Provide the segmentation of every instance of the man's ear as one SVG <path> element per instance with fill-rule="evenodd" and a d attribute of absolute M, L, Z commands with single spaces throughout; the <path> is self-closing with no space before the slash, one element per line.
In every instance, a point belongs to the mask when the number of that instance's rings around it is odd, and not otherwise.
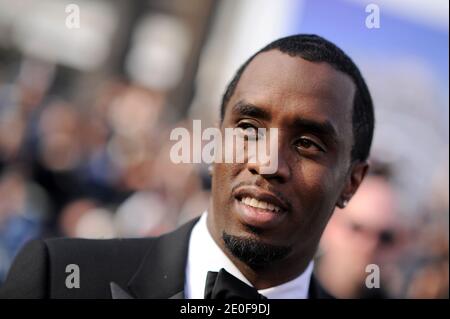
<path fill-rule="evenodd" d="M 369 163 L 366 161 L 356 161 L 351 164 L 346 180 L 345 185 L 342 191 L 338 201 L 336 204 L 340 209 L 344 208 L 353 196 L 359 187 L 367 173 L 369 168 Z"/>

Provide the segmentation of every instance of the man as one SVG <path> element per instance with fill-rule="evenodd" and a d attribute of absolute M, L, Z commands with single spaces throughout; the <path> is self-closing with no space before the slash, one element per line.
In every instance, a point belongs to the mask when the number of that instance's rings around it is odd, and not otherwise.
<path fill-rule="evenodd" d="M 325 289 L 338 298 L 388 298 L 388 285 L 384 282 L 390 277 L 385 275 L 390 273 L 389 269 L 395 264 L 397 256 L 401 256 L 404 245 L 408 240 L 407 231 L 404 220 L 400 220 L 397 210 L 397 205 L 395 193 L 389 181 L 383 175 L 367 175 L 357 193 L 347 207 L 343 210 L 334 214 L 330 220 L 322 236 L 319 247 L 321 252 L 316 265 L 316 275 Z M 381 283 L 378 288 L 370 288 L 366 286 L 366 267 L 372 263 L 380 267 Z"/>
<path fill-rule="evenodd" d="M 54 239 L 32 242 L 18 256 L 0 293 L 0 297 L 103 298 L 314 298 L 328 297 L 312 275 L 312 260 L 322 233 L 335 207 L 344 207 L 356 191 L 368 169 L 367 161 L 373 134 L 374 117 L 370 94 L 358 69 L 347 55 L 333 44 L 316 35 L 296 35 L 275 41 L 252 56 L 237 72 L 224 94 L 221 110 L 221 132 L 228 128 L 235 128 L 247 138 L 254 138 L 258 128 L 278 128 L 278 165 L 276 171 L 268 174 L 258 162 L 246 161 L 242 163 L 216 163 L 212 170 L 212 199 L 208 212 L 172 233 L 156 238 L 98 241 L 75 239 Z M 70 282 L 71 264 L 75 264 L 79 272 L 79 289 Z"/>

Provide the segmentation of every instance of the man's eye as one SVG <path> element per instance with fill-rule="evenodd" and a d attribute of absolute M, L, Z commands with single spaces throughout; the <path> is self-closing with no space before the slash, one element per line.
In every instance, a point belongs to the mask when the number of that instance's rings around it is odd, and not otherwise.
<path fill-rule="evenodd" d="M 243 136 L 247 137 L 249 139 L 256 139 L 259 137 L 258 130 L 256 127 L 251 124 L 247 123 L 242 123 L 238 125 L 238 129 L 239 129 Z"/>
<path fill-rule="evenodd" d="M 319 146 L 319 145 L 310 139 L 306 138 L 301 138 L 297 141 L 296 145 L 298 148 L 306 150 L 317 151 L 323 151 L 323 148 Z"/>

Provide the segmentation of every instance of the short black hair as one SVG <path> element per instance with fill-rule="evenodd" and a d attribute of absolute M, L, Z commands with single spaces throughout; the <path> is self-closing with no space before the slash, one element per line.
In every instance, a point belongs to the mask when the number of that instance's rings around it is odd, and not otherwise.
<path fill-rule="evenodd" d="M 348 75 L 352 79 L 355 84 L 356 88 L 353 104 L 352 122 L 353 130 L 354 142 L 351 153 L 352 161 L 366 161 L 369 155 L 373 137 L 374 125 L 374 112 L 372 99 L 368 88 L 363 77 L 358 68 L 348 55 L 334 44 L 320 36 L 308 34 L 299 34 L 282 38 L 274 41 L 257 52 L 252 56 L 238 69 L 233 78 L 227 87 L 222 99 L 221 110 L 221 120 L 223 122 L 226 106 L 234 93 L 238 83 L 244 71 L 249 64 L 258 54 L 272 50 L 277 50 L 292 56 L 300 57 L 311 62 L 326 62 L 338 70 Z"/>

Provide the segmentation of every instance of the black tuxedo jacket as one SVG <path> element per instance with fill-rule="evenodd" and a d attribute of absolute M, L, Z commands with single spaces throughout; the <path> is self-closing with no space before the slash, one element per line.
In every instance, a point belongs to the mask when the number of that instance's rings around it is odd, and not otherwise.
<path fill-rule="evenodd" d="M 36 240 L 29 243 L 17 256 L 4 283 L 0 288 L 0 298 L 93 298 L 106 299 L 115 298 L 119 299 L 128 298 L 184 298 L 185 267 L 187 262 L 188 244 L 191 231 L 198 219 L 195 219 L 175 231 L 156 238 L 98 240 L 76 239 L 58 239 Z M 66 272 L 66 267 L 71 264 L 79 266 L 79 288 L 68 288 L 65 281 L 72 271 Z M 309 298 L 331 298 L 319 284 L 313 275 L 309 290 Z"/>

